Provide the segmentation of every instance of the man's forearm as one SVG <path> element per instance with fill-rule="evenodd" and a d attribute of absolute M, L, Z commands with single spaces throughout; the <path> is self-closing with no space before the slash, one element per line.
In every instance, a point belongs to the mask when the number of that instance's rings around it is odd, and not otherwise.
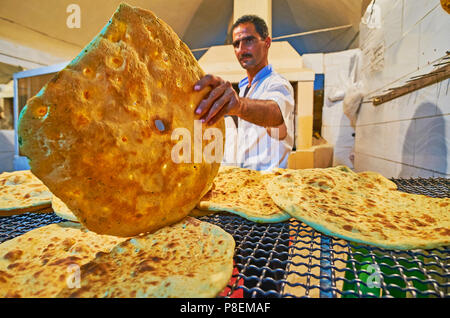
<path fill-rule="evenodd" d="M 240 106 L 236 113 L 232 114 L 238 116 L 243 119 L 254 124 L 265 127 L 274 127 L 282 125 L 284 122 L 280 109 L 278 105 L 275 101 L 269 100 L 260 100 L 244 98 L 240 98 Z"/>

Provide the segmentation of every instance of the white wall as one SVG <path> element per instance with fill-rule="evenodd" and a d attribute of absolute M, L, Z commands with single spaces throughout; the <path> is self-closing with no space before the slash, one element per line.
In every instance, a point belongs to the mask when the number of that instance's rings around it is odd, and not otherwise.
<path fill-rule="evenodd" d="M 0 173 L 7 171 L 13 171 L 14 145 L 14 130 L 0 130 Z"/>
<path fill-rule="evenodd" d="M 322 110 L 322 123 L 321 132 L 322 136 L 329 144 L 333 145 L 333 166 L 340 165 L 345 165 L 353 169 L 353 163 L 350 158 L 354 144 L 354 129 L 351 125 L 349 118 L 344 114 L 343 103 L 346 91 L 354 84 L 355 79 L 358 75 L 358 66 L 361 53 L 359 49 L 358 49 L 323 54 L 323 72 L 325 76 L 324 83 L 324 102 Z M 311 62 L 316 62 L 315 65 L 319 64 L 316 60 L 321 55 L 304 55 L 305 65 Z"/>
<path fill-rule="evenodd" d="M 14 145 L 14 130 L 4 130 L 0 129 L 0 173 L 7 171 L 13 171 Z M 0 84 L 0 98 L 8 98 L 13 97 L 13 85 L 12 81 L 7 84 Z"/>
<path fill-rule="evenodd" d="M 355 171 L 368 170 L 378 171 L 387 177 L 450 177 L 450 81 L 446 80 L 377 106 L 369 102 L 362 103 L 355 129 Z M 376 0 L 377 9 L 371 12 L 379 13 L 379 28 L 370 29 L 362 22 L 360 26 L 360 46 L 362 50 L 362 76 L 365 87 L 365 101 L 370 101 L 370 97 L 383 94 L 389 88 L 401 86 L 413 76 L 425 74 L 436 68 L 432 65 L 440 61 L 450 49 L 450 16 L 441 8 L 439 0 Z M 378 49 L 378 58 L 372 57 L 373 49 Z"/>

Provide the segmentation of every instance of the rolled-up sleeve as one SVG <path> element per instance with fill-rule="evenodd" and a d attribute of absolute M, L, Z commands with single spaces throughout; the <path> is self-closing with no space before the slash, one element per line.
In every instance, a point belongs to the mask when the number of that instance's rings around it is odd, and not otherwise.
<path fill-rule="evenodd" d="M 284 122 L 287 128 L 287 136 L 282 140 L 285 142 L 291 147 L 293 146 L 294 130 L 294 98 L 293 89 L 290 83 L 286 80 L 282 80 L 275 82 L 271 83 L 267 88 L 258 98 L 264 100 L 271 100 L 275 101 L 278 105 L 280 109 Z"/>

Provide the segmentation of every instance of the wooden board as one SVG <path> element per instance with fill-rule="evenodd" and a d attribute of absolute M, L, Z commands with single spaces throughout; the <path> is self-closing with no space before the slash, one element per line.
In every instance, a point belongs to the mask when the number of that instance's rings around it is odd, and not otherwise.
<path fill-rule="evenodd" d="M 424 75 L 412 79 L 406 84 L 400 87 L 390 88 L 390 92 L 383 95 L 375 96 L 372 99 L 374 105 L 379 105 L 386 102 L 420 89 L 422 88 L 450 78 L 450 63 L 445 63 L 446 65 L 436 70 Z"/>

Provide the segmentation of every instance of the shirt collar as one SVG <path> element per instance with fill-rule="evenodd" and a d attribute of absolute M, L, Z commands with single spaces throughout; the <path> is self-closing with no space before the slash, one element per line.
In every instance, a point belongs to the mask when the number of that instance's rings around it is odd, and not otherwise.
<path fill-rule="evenodd" d="M 253 80 L 253 83 L 257 82 L 263 79 L 272 73 L 273 69 L 271 64 L 268 64 L 268 65 L 261 69 L 256 75 Z M 248 85 L 249 83 L 248 77 L 246 77 L 240 81 L 238 85 L 240 90 L 243 87 Z"/>

